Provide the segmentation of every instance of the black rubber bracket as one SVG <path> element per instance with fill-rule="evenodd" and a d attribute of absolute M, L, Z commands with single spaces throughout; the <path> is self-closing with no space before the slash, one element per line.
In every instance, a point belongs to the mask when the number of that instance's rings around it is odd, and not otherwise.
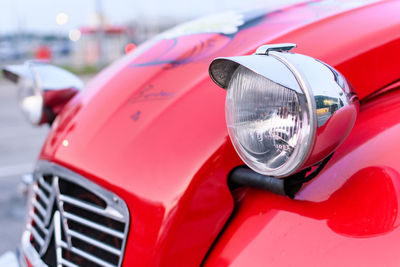
<path fill-rule="evenodd" d="M 317 176 L 318 174 L 324 167 L 332 156 L 334 154 L 331 154 L 320 163 L 316 165 L 316 169 L 309 174 L 308 173 L 312 170 L 309 168 L 305 169 L 290 176 L 283 178 L 276 178 L 260 174 L 244 166 L 238 167 L 233 170 L 228 177 L 228 181 L 232 189 L 239 186 L 248 186 L 262 189 L 270 191 L 276 194 L 289 197 L 294 198 L 296 193 L 300 190 L 303 184 L 309 181 Z"/>

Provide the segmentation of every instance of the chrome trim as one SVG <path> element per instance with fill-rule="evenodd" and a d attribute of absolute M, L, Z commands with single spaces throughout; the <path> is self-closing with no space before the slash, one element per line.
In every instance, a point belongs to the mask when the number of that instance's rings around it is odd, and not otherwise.
<path fill-rule="evenodd" d="M 56 196 L 55 192 L 52 191 L 49 197 L 48 203 L 45 211 L 44 222 L 45 225 L 48 225 L 50 222 L 52 216 L 51 211 L 53 210 L 53 206 L 55 201 Z M 34 179 L 36 178 L 34 175 Z M 34 191 L 33 193 L 35 193 Z"/>
<path fill-rule="evenodd" d="M 75 253 L 83 257 L 100 265 L 108 267 L 115 267 L 115 266 L 104 261 L 99 258 L 94 256 L 87 253 L 82 250 L 81 250 L 74 247 L 70 248 L 71 252 Z M 62 248 L 68 249 L 68 245 L 64 242 L 61 241 L 60 243 Z"/>
<path fill-rule="evenodd" d="M 48 267 L 42 260 L 39 254 L 30 243 L 30 238 L 31 234 L 28 230 L 23 232 L 21 241 L 21 245 L 20 249 L 22 253 L 20 255 L 20 260 L 21 262 L 25 262 L 24 256 L 25 257 L 26 257 L 32 265 L 32 266 L 37 267 Z"/>
<path fill-rule="evenodd" d="M 282 55 L 286 53 L 275 52 L 273 51 L 268 54 L 277 59 L 285 65 L 292 73 L 296 79 L 301 88 L 302 92 L 306 97 L 308 109 L 307 111 L 303 110 L 303 116 L 306 115 L 309 117 L 308 121 L 309 127 L 309 131 L 304 134 L 302 130 L 301 140 L 299 142 L 300 146 L 297 147 L 297 153 L 300 157 L 295 156 L 291 157 L 292 162 L 288 161 L 284 166 L 291 170 L 285 172 L 287 173 L 282 173 L 282 169 L 278 170 L 281 172 L 276 176 L 283 176 L 292 173 L 299 168 L 302 164 L 308 160 L 312 152 L 316 142 L 317 122 L 316 113 L 314 112 L 316 109 L 316 104 L 315 104 L 313 91 L 311 86 L 306 79 L 303 79 L 304 75 L 301 69 L 296 67 L 288 60 Z M 293 166 L 289 165 L 290 162 Z"/>
<path fill-rule="evenodd" d="M 70 213 L 66 212 L 64 212 L 64 217 L 70 220 L 72 220 L 77 222 L 95 229 L 117 237 L 122 239 L 124 237 L 124 233 L 111 229 L 101 225 L 85 219 Z"/>
<path fill-rule="evenodd" d="M 69 235 L 69 236 L 78 238 L 88 243 L 96 246 L 118 256 L 121 256 L 121 251 L 110 246 L 96 240 L 80 233 L 72 230 L 67 230 L 67 232 Z"/>
<path fill-rule="evenodd" d="M 340 109 L 358 101 L 356 94 L 351 89 L 345 78 L 337 71 L 325 63 L 313 58 L 303 55 L 291 53 L 279 53 L 282 58 L 285 58 L 286 61 L 291 62 L 294 69 L 301 69 L 304 80 L 308 80 L 308 82 L 311 86 L 310 91 L 313 93 L 314 97 L 315 108 L 318 109 L 317 100 L 318 96 L 326 99 L 333 98 L 337 101 L 337 108 Z M 333 113 L 323 119 L 317 113 L 317 128 L 325 124 L 333 114 Z"/>
<path fill-rule="evenodd" d="M 45 226 L 38 216 L 36 214 L 35 215 L 33 211 L 29 211 L 29 217 L 34 221 L 32 222 L 36 222 L 34 223 L 39 226 L 41 231 L 43 231 L 45 235 L 47 235 L 49 231 Z"/>
<path fill-rule="evenodd" d="M 38 195 L 39 195 L 39 196 L 43 202 L 45 202 L 46 205 L 48 205 L 50 200 L 37 185 L 36 183 L 34 186 L 33 184 L 33 192 Z"/>
<path fill-rule="evenodd" d="M 222 88 L 227 89 L 229 83 L 235 70 L 241 65 L 256 73 L 265 77 L 282 86 L 293 90 L 298 93 L 302 93 L 302 90 L 289 68 L 271 56 L 259 55 L 252 55 L 250 56 L 243 56 L 224 58 L 217 58 L 210 64 L 209 71 L 210 76 L 214 82 Z M 268 65 L 268 68 L 264 67 Z"/>
<path fill-rule="evenodd" d="M 66 89 L 80 91 L 84 88 L 84 84 L 79 77 L 68 71 L 53 65 L 44 62 L 33 60 L 27 60 L 24 64 L 16 65 L 9 65 L 1 67 L 4 77 L 19 85 L 19 95 L 24 95 L 23 91 L 30 90 L 34 93 L 30 95 L 35 97 L 35 105 L 24 105 L 22 100 L 20 105 L 25 116 L 32 124 L 37 125 L 48 121 L 43 121 L 45 118 L 45 109 L 47 106 L 45 94 L 50 91 L 54 91 Z"/>
<path fill-rule="evenodd" d="M 104 213 L 107 213 L 107 216 L 119 221 L 124 222 L 124 217 L 119 212 L 112 208 L 106 209 L 104 210 L 93 205 L 88 203 L 83 203 L 83 202 L 76 199 L 75 198 L 60 194 L 59 198 L 61 202 L 65 202 L 86 210 L 102 215 L 104 215 Z"/>
<path fill-rule="evenodd" d="M 45 262 L 41 259 L 45 254 L 51 241 L 53 234 L 55 242 L 57 267 L 65 266 L 74 267 L 78 267 L 75 263 L 63 258 L 62 250 L 66 249 L 80 256 L 103 266 L 121 266 L 124 254 L 129 227 L 129 211 L 124 201 L 119 197 L 113 193 L 104 189 L 96 184 L 77 174 L 59 165 L 45 161 L 39 161 L 35 169 L 34 176 L 34 181 L 31 192 L 31 203 L 32 208 L 28 213 L 27 230 L 23 233 L 21 248 L 24 254 L 34 266 L 38 266 L 42 267 L 46 266 Z M 105 202 L 105 207 L 86 202 L 82 200 L 60 193 L 60 179 L 76 184 L 100 198 Z M 68 203 L 72 205 L 95 213 L 125 224 L 122 232 L 114 228 L 105 226 L 70 212 L 64 211 L 64 203 Z M 74 221 L 92 229 L 103 232 L 109 235 L 120 239 L 121 243 L 121 247 L 109 245 L 100 239 L 96 239 L 86 235 L 86 233 L 69 228 L 68 222 Z M 86 252 L 82 249 L 73 246 L 72 238 L 76 238 L 88 244 L 108 252 L 118 257 L 118 264 L 114 265 L 110 262 L 103 260 L 99 257 Z M 36 250 L 30 240 L 32 235 L 39 246 L 39 251 Z M 51 186 L 44 178 L 45 175 L 51 175 Z M 35 227 L 44 233 L 44 240 Z M 36 197 L 44 202 L 46 207 L 42 206 Z M 43 218 L 43 220 L 35 213 L 33 207 Z M 54 204 L 56 202 L 56 211 L 52 214 Z M 31 226 L 33 221 L 36 226 Z"/>
<path fill-rule="evenodd" d="M 67 221 L 64 217 L 63 215 L 64 213 L 63 203 L 60 199 L 60 195 L 61 195 L 59 188 L 59 178 L 56 174 L 53 179 L 53 183 L 52 184 L 55 195 L 56 201 L 58 208 L 58 213 L 60 218 L 60 222 L 62 223 L 63 228 L 65 231 L 66 232 L 65 237 L 67 241 L 69 248 L 73 247 L 72 246 L 71 236 L 67 234 L 69 231 L 69 227 Z M 55 213 L 54 216 L 56 215 Z"/>
<path fill-rule="evenodd" d="M 76 265 L 75 264 L 64 259 L 61 259 L 61 264 L 66 266 L 69 267 L 78 267 L 80 266 Z"/>
<path fill-rule="evenodd" d="M 302 109 L 302 118 L 308 129 L 303 128 L 298 145 L 292 155 L 286 163 L 278 168 L 272 169 L 258 165 L 241 153 L 243 149 L 233 141 L 234 146 L 239 155 L 248 166 L 261 174 L 279 177 L 286 177 L 297 171 L 313 165 L 321 161 L 335 151 L 338 146 L 343 142 L 354 125 L 358 112 L 358 98 L 350 85 L 340 73 L 325 63 L 305 55 L 287 52 L 296 46 L 295 44 L 274 44 L 259 47 L 255 54 L 247 56 L 223 57 L 214 59 L 209 66 L 209 74 L 213 81 L 222 88 L 227 89 L 233 74 L 240 65 L 249 70 L 277 84 L 296 92 Z M 337 133 L 338 121 L 343 130 Z"/>
<path fill-rule="evenodd" d="M 45 254 L 51 241 L 52 236 L 51 233 L 53 233 L 55 229 L 54 228 L 54 223 L 52 223 L 52 225 L 51 223 L 48 231 L 50 233 L 46 235 L 46 238 L 44 243 L 41 247 L 40 252 L 39 250 L 39 255 L 42 256 Z"/>
<path fill-rule="evenodd" d="M 15 82 L 19 82 L 19 80 L 24 79 L 31 81 L 34 84 L 35 88 L 38 92 L 45 91 L 61 90 L 62 89 L 74 88 L 78 90 L 82 90 L 84 86 L 83 82 L 79 77 L 72 73 L 66 70 L 50 64 L 41 61 L 33 60 L 27 60 L 24 64 L 14 65 L 10 65 L 2 66 L 2 71 L 10 73 L 15 76 L 16 80 L 12 80 L 6 74 L 6 77 Z"/>
<path fill-rule="evenodd" d="M 110 210 L 114 210 L 118 212 L 118 216 L 115 216 L 115 218 L 123 222 L 125 220 L 121 219 L 129 217 L 129 212 L 127 207 L 124 201 L 120 197 L 113 193 L 104 189 L 103 188 L 84 177 L 71 171 L 70 170 L 59 165 L 48 161 L 41 160 L 37 164 L 35 168 L 35 179 L 38 174 L 51 173 L 71 182 L 76 183 L 90 191 L 99 196 L 106 202 L 106 206 L 110 208 Z M 114 213 L 108 213 L 108 215 L 115 215 Z"/>
<path fill-rule="evenodd" d="M 37 207 L 37 209 L 42 216 L 45 217 L 46 215 L 46 211 L 39 202 L 35 199 L 32 200 L 32 204 L 36 209 Z"/>
<path fill-rule="evenodd" d="M 288 52 L 292 49 L 297 47 L 297 45 L 293 43 L 282 43 L 280 44 L 270 44 L 261 46 L 258 48 L 257 49 L 255 53 L 257 55 L 268 55 L 270 51 L 284 52 Z"/>
<path fill-rule="evenodd" d="M 31 232 L 31 233 L 35 239 L 39 244 L 40 246 L 44 246 L 45 242 L 45 241 L 36 230 L 33 226 L 29 225 L 27 225 L 27 230 Z"/>
<path fill-rule="evenodd" d="M 50 186 L 45 182 L 43 177 L 41 175 L 38 180 L 39 184 L 43 187 L 44 187 L 46 191 L 50 194 L 52 191 L 52 187 Z"/>
<path fill-rule="evenodd" d="M 61 245 L 62 241 L 61 222 L 61 218 L 60 211 L 55 211 L 54 215 L 53 215 L 54 235 L 56 249 L 56 253 L 57 267 L 62 267 L 61 262 L 62 258 L 63 260 L 62 253 L 62 247 Z M 68 244 L 68 249 L 72 248 L 71 244 Z"/>

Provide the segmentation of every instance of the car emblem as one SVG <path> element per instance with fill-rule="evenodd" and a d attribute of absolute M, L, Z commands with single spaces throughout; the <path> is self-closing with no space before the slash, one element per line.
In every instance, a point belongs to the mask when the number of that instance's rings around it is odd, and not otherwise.
<path fill-rule="evenodd" d="M 44 220 L 44 224 L 49 231 L 48 232 L 44 240 L 44 243 L 39 253 L 41 257 L 46 253 L 49 247 L 52 238 L 54 233 L 54 238 L 56 249 L 57 262 L 60 262 L 61 256 L 61 244 L 65 242 L 70 249 L 72 246 L 71 236 L 69 234 L 69 229 L 68 224 L 66 219 L 63 215 L 64 213 L 63 202 L 60 198 L 59 179 L 57 176 L 55 176 L 52 183 L 52 189 L 49 199 L 49 204 L 46 211 L 46 216 Z M 53 206 L 56 205 L 55 210 L 52 214 Z M 62 235 L 64 235 L 64 240 Z"/>

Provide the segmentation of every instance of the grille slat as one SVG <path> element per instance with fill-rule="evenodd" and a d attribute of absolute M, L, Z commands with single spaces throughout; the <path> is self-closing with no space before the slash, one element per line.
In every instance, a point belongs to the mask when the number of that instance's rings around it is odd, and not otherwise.
<path fill-rule="evenodd" d="M 116 255 L 120 256 L 121 251 L 108 245 L 98 241 L 92 238 L 85 235 L 72 230 L 68 230 L 68 232 L 71 236 L 82 240 L 85 242 L 98 247 L 111 253 Z"/>
<path fill-rule="evenodd" d="M 45 168 L 45 171 L 38 169 L 35 174 L 35 180 L 32 189 L 32 196 L 31 200 L 32 208 L 29 212 L 30 224 L 26 227 L 31 236 L 30 242 L 45 264 L 49 266 L 64 266 L 68 267 L 93 266 L 117 267 L 121 265 L 125 246 L 129 222 L 129 212 L 124 202 L 117 196 L 82 177 L 60 166 L 54 171 L 53 166 L 56 164 L 50 164 L 52 168 Z M 56 246 L 58 253 L 54 253 Z M 64 170 L 59 173 L 60 169 Z"/>
<path fill-rule="evenodd" d="M 67 260 L 63 259 L 61 259 L 61 265 L 64 265 L 68 267 L 79 267 L 79 266 Z"/>
<path fill-rule="evenodd" d="M 125 221 L 124 220 L 123 216 L 119 214 L 112 211 L 106 209 L 102 209 L 91 204 L 86 203 L 78 200 L 72 197 L 71 197 L 61 194 L 60 196 L 60 200 L 78 207 L 101 215 L 104 215 L 104 213 L 108 213 L 108 217 L 109 217 L 116 220 L 123 221 Z"/>
<path fill-rule="evenodd" d="M 121 239 L 125 238 L 124 237 L 124 233 L 117 231 L 111 228 L 108 228 L 106 227 L 83 218 L 75 215 L 68 212 L 64 212 L 64 217 L 70 220 L 72 220 L 79 223 L 84 225 L 95 229 L 99 231 L 104 232 L 108 234 L 112 235 Z"/>
<path fill-rule="evenodd" d="M 43 208 L 41 204 L 35 199 L 32 200 L 32 204 L 37 210 L 37 212 L 38 210 L 40 214 L 44 217 L 46 216 L 46 212 L 45 208 Z"/>
<path fill-rule="evenodd" d="M 44 224 L 40 218 L 35 214 L 31 211 L 30 210 L 29 215 L 30 217 L 33 221 L 44 233 L 46 236 L 48 233 L 48 228 L 47 230 Z"/>
<path fill-rule="evenodd" d="M 47 205 L 45 206 L 48 206 L 50 201 L 48 197 L 45 194 L 38 186 L 37 184 L 33 186 L 33 190 L 36 195 L 41 199 L 41 201 Z"/>
<path fill-rule="evenodd" d="M 44 240 L 33 226 L 29 225 L 28 228 L 28 230 L 30 230 L 37 243 L 41 246 L 43 246 L 44 242 Z"/>
<path fill-rule="evenodd" d="M 70 248 L 68 246 L 65 242 L 62 241 L 61 243 L 61 247 L 65 249 L 69 250 L 76 254 L 93 262 L 100 265 L 108 267 L 114 267 L 117 265 L 113 265 L 101 259 L 83 251 L 84 250 L 79 249 L 74 247 Z"/>
<path fill-rule="evenodd" d="M 52 189 L 50 185 L 46 182 L 42 176 L 38 179 L 39 184 L 50 194 L 52 191 Z"/>

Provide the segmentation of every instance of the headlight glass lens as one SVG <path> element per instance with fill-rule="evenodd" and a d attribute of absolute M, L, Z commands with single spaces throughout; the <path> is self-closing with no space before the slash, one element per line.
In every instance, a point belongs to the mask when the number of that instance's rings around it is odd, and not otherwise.
<path fill-rule="evenodd" d="M 33 124 L 38 124 L 42 118 L 43 102 L 43 98 L 40 92 L 36 91 L 33 84 L 28 80 L 22 78 L 19 82 L 19 90 L 18 97 L 21 109 L 29 121 Z"/>
<path fill-rule="evenodd" d="M 292 156 L 296 154 L 297 146 L 298 148 L 302 127 L 302 107 L 299 101 L 299 96 L 295 91 L 278 84 L 240 65 L 233 75 L 228 87 L 226 102 L 226 118 L 229 134 L 238 153 L 248 166 L 259 172 L 266 174 L 280 168 L 287 163 Z"/>

